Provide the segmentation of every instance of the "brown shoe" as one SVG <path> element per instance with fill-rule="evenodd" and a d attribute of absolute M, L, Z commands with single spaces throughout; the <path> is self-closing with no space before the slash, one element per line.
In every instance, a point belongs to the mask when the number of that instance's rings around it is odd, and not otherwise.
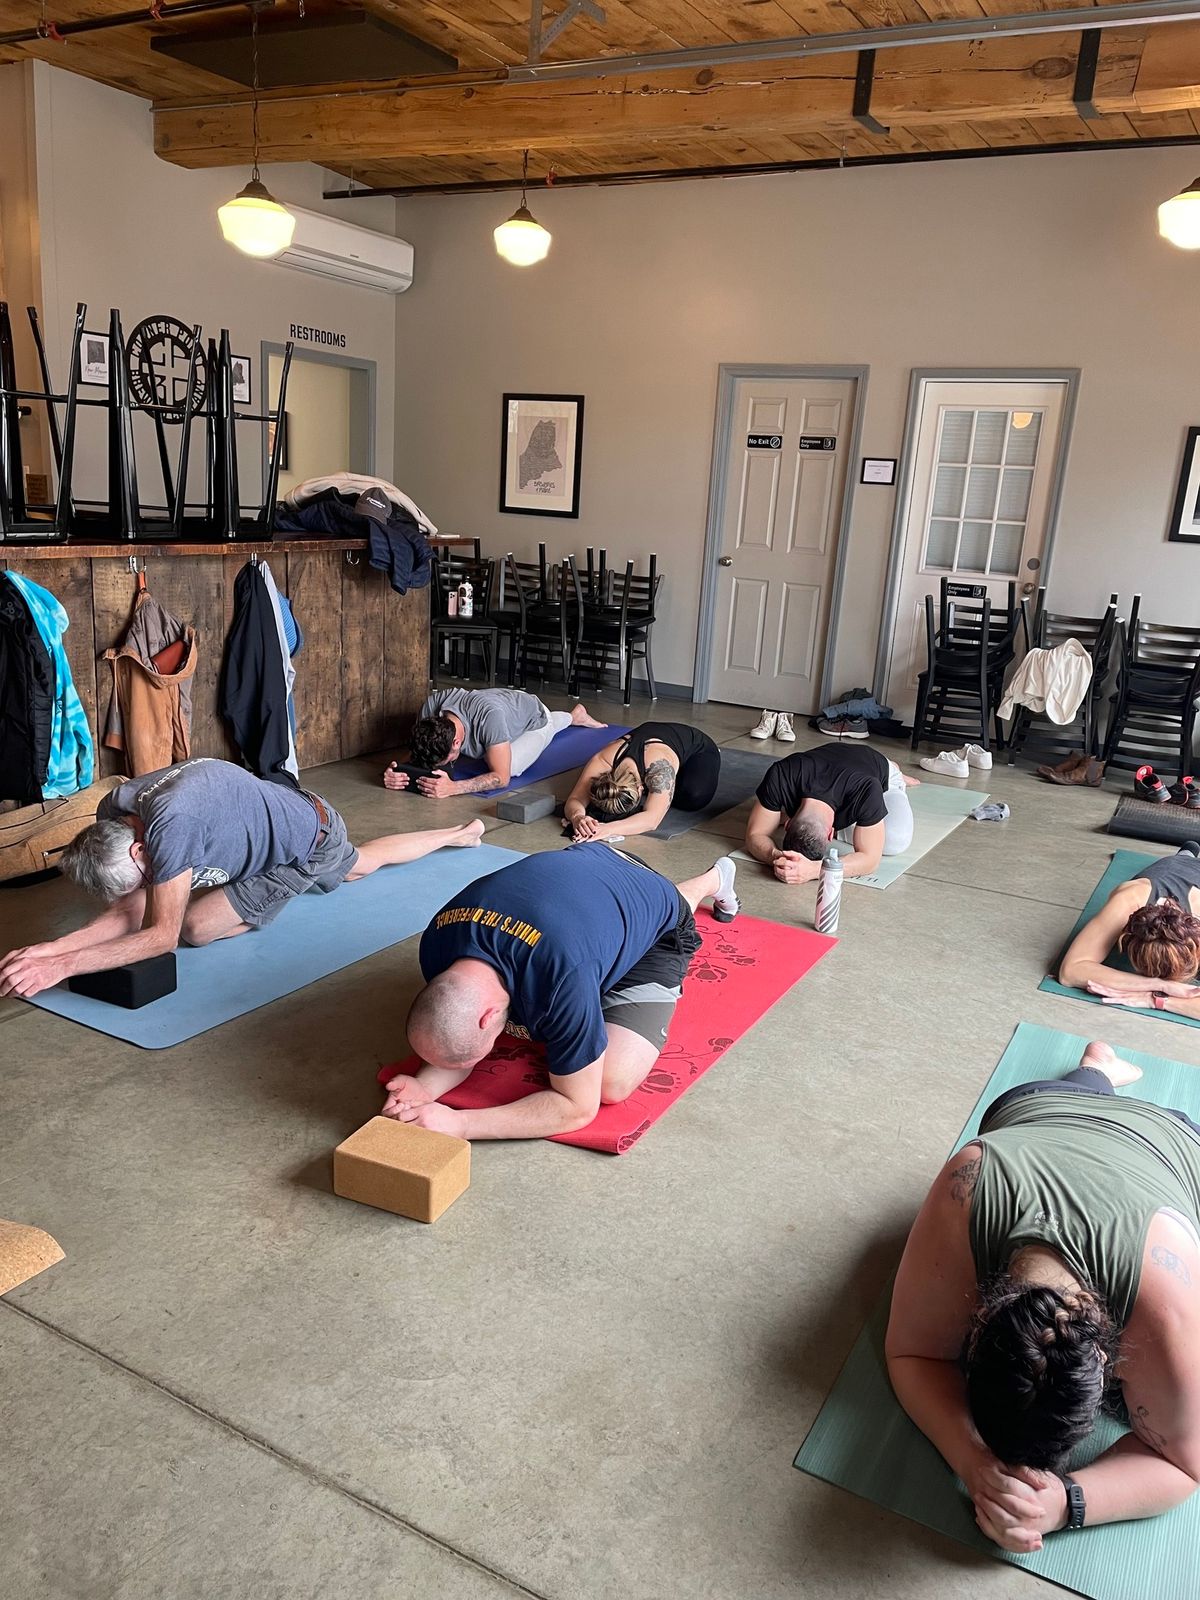
<path fill-rule="evenodd" d="M 1045 765 L 1036 768 L 1038 775 L 1051 782 L 1061 785 L 1079 784 L 1083 782 L 1089 758 L 1084 752 L 1078 752 L 1068 757 L 1058 765 L 1053 767 Z"/>
<path fill-rule="evenodd" d="M 1105 770 L 1105 762 L 1095 757 L 1089 757 L 1084 778 L 1087 786 L 1099 788 L 1103 781 Z"/>

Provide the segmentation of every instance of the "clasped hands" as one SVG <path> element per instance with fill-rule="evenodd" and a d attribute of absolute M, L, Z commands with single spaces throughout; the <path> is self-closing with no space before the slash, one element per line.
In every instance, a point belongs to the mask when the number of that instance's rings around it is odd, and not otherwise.
<path fill-rule="evenodd" d="M 1003 1549 L 1020 1554 L 1034 1553 L 1042 1548 L 1044 1534 L 1065 1527 L 1067 1520 L 1067 1498 L 1065 1485 L 1056 1474 L 1029 1467 L 1006 1465 L 990 1456 L 970 1473 L 966 1481 L 967 1492 L 973 1503 L 977 1525 L 984 1534 Z"/>
<path fill-rule="evenodd" d="M 444 771 L 438 770 L 429 777 L 423 777 L 416 780 L 416 787 L 421 794 L 428 798 L 446 798 L 455 792 L 454 782 Z M 393 761 L 383 773 L 383 783 L 389 790 L 402 791 L 410 787 L 410 778 L 408 773 L 398 771 Z"/>
<path fill-rule="evenodd" d="M 1200 998 L 1200 985 L 1184 981 L 1155 979 L 1152 989 L 1140 990 L 1130 990 L 1092 980 L 1087 983 L 1087 992 L 1101 998 L 1102 1004 L 1123 1006 L 1133 1008 L 1154 1008 L 1155 996 L 1183 1000 Z"/>
<path fill-rule="evenodd" d="M 822 862 L 812 860 L 798 852 L 778 850 L 773 857 L 772 870 L 777 880 L 787 884 L 799 884 L 816 880 L 820 874 Z"/>
<path fill-rule="evenodd" d="M 57 984 L 70 975 L 68 965 L 62 957 L 49 952 L 47 945 L 33 945 L 12 951 L 0 959 L 0 996 L 14 996 L 29 998 Z"/>
<path fill-rule="evenodd" d="M 419 1080 L 409 1074 L 399 1074 L 385 1084 L 387 1095 L 380 1114 L 391 1119 L 409 1123 L 435 1131 L 462 1137 L 462 1113 L 435 1100 Z"/>

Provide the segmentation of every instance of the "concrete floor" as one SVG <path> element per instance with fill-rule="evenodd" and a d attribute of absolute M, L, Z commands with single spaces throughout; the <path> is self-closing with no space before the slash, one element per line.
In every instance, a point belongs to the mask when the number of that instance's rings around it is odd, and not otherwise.
<path fill-rule="evenodd" d="M 144 1052 L 13 1001 L 0 1002 L 5 1087 L 0 1137 L 0 1216 L 39 1223 L 63 1243 L 67 1260 L 0 1300 L 0 1592 L 6 1600 L 479 1599 L 524 1593 L 564 1600 L 773 1600 L 777 1597 L 1029 1597 L 1039 1583 L 792 1470 L 791 1459 L 896 1260 L 908 1223 L 1019 1019 L 1200 1063 L 1200 1033 L 1129 1013 L 1091 1010 L 1035 989 L 1115 844 L 1101 831 L 1116 793 L 1055 788 L 1001 766 L 981 786 L 1013 805 L 1008 825 L 965 824 L 889 891 L 846 890 L 840 943 L 629 1155 L 616 1160 L 541 1142 L 477 1147 L 471 1191 L 432 1228 L 335 1199 L 330 1190 L 330 1149 L 376 1110 L 375 1068 L 406 1053 L 400 1023 L 417 981 L 415 939 L 169 1052 Z M 427 802 L 384 792 L 377 758 L 317 770 L 308 780 L 345 812 L 353 837 L 468 817 L 475 801 Z M 0 948 L 46 936 L 80 919 L 84 906 L 64 881 L 0 893 Z M 748 912 L 807 926 L 814 889 L 785 889 L 747 865 L 739 885 Z M 709 863 L 725 843 L 697 830 L 638 850 L 676 879 Z M 496 825 L 488 838 L 519 849 L 556 847 L 556 824 Z M 721 741 L 745 747 L 746 712 L 716 705 L 693 713 Z M 658 714 L 688 719 L 694 708 L 661 701 Z"/>

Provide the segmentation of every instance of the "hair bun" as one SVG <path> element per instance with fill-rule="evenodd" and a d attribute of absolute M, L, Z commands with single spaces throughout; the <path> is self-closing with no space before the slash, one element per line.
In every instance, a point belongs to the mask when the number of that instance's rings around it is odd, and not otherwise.
<path fill-rule="evenodd" d="M 1200 969 L 1200 919 L 1173 900 L 1165 899 L 1140 908 L 1131 915 L 1117 942 L 1117 948 L 1129 961 L 1134 970 L 1142 976 L 1171 981 L 1187 981 L 1195 977 Z"/>

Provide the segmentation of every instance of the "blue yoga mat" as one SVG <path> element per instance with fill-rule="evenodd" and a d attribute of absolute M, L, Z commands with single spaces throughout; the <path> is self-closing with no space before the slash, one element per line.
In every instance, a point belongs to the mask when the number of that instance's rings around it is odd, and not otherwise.
<path fill-rule="evenodd" d="M 444 849 L 410 864 L 386 868 L 328 894 L 305 894 L 289 905 L 269 927 L 196 949 L 182 948 L 177 952 L 178 984 L 176 992 L 135 1011 L 72 993 L 64 984 L 33 997 L 31 1004 L 150 1050 L 173 1046 L 265 1005 L 422 931 L 434 913 L 468 884 L 522 858 L 524 853 L 484 844 L 474 848 Z"/>
<path fill-rule="evenodd" d="M 796 1467 L 995 1558 L 1096 1600 L 1183 1600 L 1196 1594 L 1200 1557 L 1200 1494 L 1160 1517 L 1050 1534 L 1037 1555 L 1015 1555 L 1003 1550 L 980 1533 L 964 1491 L 938 1453 L 906 1415 L 893 1395 L 884 1360 L 884 1342 L 890 1302 L 889 1290 L 859 1338 L 795 1460 Z M 1087 1039 L 1021 1022 L 953 1149 L 975 1134 L 984 1111 L 997 1095 L 1021 1082 L 1061 1077 L 1078 1064 Z M 1120 1055 L 1143 1069 L 1144 1077 L 1119 1093 L 1181 1110 L 1200 1121 L 1200 1076 L 1192 1066 L 1122 1049 Z M 1114 1442 L 1125 1429 L 1106 1416 L 1072 1461 L 1077 1468 Z M 937 1591 L 937 1579 L 931 1575 L 927 1591 Z"/>
<path fill-rule="evenodd" d="M 603 747 L 630 731 L 626 726 L 614 724 L 601 729 L 572 726 L 557 734 L 539 758 L 502 789 L 488 791 L 486 798 L 490 799 L 581 767 Z M 454 775 L 456 779 L 473 777 L 487 770 L 486 762 L 461 757 L 454 765 Z"/>
<path fill-rule="evenodd" d="M 1062 956 L 1082 927 L 1098 913 L 1118 884 L 1126 881 L 1160 856 L 1122 850 L 1114 853 L 1111 863 L 1081 913 L 1053 968 L 1058 971 Z M 1052 973 L 1045 977 L 1038 986 L 1041 991 L 1096 1005 L 1102 1004 L 1101 997 L 1091 994 L 1085 990 L 1063 986 Z M 1200 1027 L 1200 1018 L 1146 1008 L 1137 1008 L 1143 1016 L 1193 1027 Z M 1124 956 L 1114 950 L 1104 964 L 1118 971 L 1131 972 L 1132 968 Z"/>

